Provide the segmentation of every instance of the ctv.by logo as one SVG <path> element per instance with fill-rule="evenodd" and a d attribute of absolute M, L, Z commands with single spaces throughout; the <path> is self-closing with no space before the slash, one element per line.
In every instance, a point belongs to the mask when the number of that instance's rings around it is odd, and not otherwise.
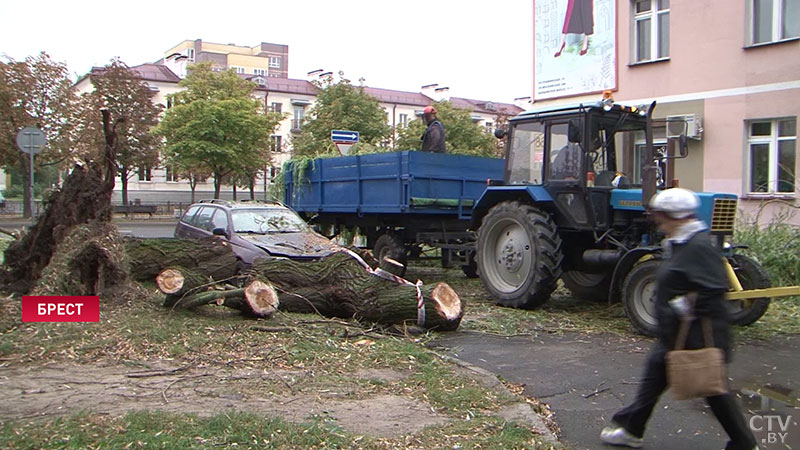
<path fill-rule="evenodd" d="M 766 431 L 766 437 L 762 438 L 761 442 L 765 444 L 771 444 L 776 443 L 785 444 L 786 437 L 788 436 L 788 428 L 791 421 L 791 414 L 784 417 L 777 415 L 755 415 L 750 418 L 749 423 L 750 429 L 755 432 L 759 432 Z"/>

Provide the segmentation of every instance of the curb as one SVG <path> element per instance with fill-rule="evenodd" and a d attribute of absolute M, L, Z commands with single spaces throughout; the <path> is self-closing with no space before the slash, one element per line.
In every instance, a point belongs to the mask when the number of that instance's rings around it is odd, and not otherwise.
<path fill-rule="evenodd" d="M 554 444 L 560 444 L 560 442 L 555 434 L 547 427 L 542 419 L 531 407 L 527 402 L 520 402 L 511 405 L 499 411 L 497 415 L 507 420 L 521 422 L 526 424 L 535 430 L 548 442 Z M 515 396 L 498 378 L 494 373 L 449 355 L 440 355 L 442 358 L 454 363 L 458 366 L 471 372 L 478 376 L 481 382 L 487 386 L 497 388 L 511 396 Z"/>

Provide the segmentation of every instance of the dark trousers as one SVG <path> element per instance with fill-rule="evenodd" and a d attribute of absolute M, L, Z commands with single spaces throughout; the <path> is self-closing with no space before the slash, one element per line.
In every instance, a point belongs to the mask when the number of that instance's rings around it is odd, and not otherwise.
<path fill-rule="evenodd" d="M 643 376 L 634 402 L 618 412 L 613 416 L 613 421 L 636 437 L 643 437 L 646 425 L 659 398 L 667 387 L 665 355 L 668 350 L 663 344 L 657 342 L 649 353 Z M 728 434 L 730 439 L 725 450 L 750 450 L 756 446 L 756 441 L 744 417 L 730 392 L 719 396 L 706 397 L 706 401 L 711 408 L 713 413 Z"/>

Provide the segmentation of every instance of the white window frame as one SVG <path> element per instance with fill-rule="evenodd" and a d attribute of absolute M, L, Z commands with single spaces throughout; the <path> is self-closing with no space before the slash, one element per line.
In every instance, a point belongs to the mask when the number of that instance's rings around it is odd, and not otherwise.
<path fill-rule="evenodd" d="M 400 113 L 399 115 L 398 122 L 400 128 L 406 128 L 408 125 L 408 114 L 404 113 Z"/>
<path fill-rule="evenodd" d="M 232 65 L 228 68 L 233 70 L 238 74 L 244 74 L 245 72 L 245 68 L 240 66 L 234 66 Z"/>
<path fill-rule="evenodd" d="M 265 76 L 265 78 L 268 74 L 268 70 L 267 69 L 255 68 L 254 70 L 254 74 L 256 75 Z"/>
<path fill-rule="evenodd" d="M 631 48 L 632 58 L 635 63 L 644 63 L 669 59 L 669 42 L 667 42 L 667 49 L 666 54 L 660 55 L 661 40 L 660 19 L 664 15 L 669 16 L 670 8 L 659 9 L 663 0 L 650 0 L 651 4 L 650 10 L 642 13 L 636 13 L 636 7 L 639 2 L 645 0 L 631 0 L 632 32 Z M 638 29 L 638 23 L 646 20 L 650 20 L 650 49 L 650 56 L 646 58 L 640 56 L 638 52 L 640 39 Z M 669 33 L 666 40 L 669 41 Z M 669 0 L 666 0 L 667 5 Z"/>
<path fill-rule="evenodd" d="M 786 2 L 796 2 L 799 0 L 747 0 L 746 5 L 747 31 L 747 39 L 746 46 L 757 46 L 770 44 L 800 38 L 800 28 L 795 29 L 795 35 L 789 36 L 783 36 L 783 25 L 785 21 L 786 9 L 785 11 Z M 771 25 L 772 31 L 770 39 L 762 42 L 756 42 L 755 31 L 756 33 L 755 14 L 757 1 L 771 1 L 773 6 Z M 800 5 L 795 4 L 793 8 L 800 8 Z"/>
<path fill-rule="evenodd" d="M 281 57 L 279 56 L 270 56 L 269 59 L 269 67 L 272 68 L 281 68 Z"/>
<path fill-rule="evenodd" d="M 189 61 L 194 61 L 195 59 L 195 49 L 193 48 L 188 48 L 187 51 L 187 56 Z"/>
<path fill-rule="evenodd" d="M 746 151 L 748 166 L 746 176 L 746 191 L 750 196 L 772 195 L 791 196 L 797 193 L 798 186 L 797 159 L 797 117 L 785 117 L 777 119 L 757 119 L 749 120 L 745 122 L 747 140 Z M 780 142 L 793 141 L 795 149 L 794 185 L 791 191 L 779 191 L 779 154 Z M 752 145 L 769 145 L 768 156 L 768 168 L 767 187 L 765 191 L 759 191 L 753 190 L 753 181 L 752 176 L 754 163 L 753 158 Z M 788 120 L 795 121 L 795 136 L 779 136 L 779 123 Z M 756 123 L 770 123 L 770 136 L 752 136 L 752 126 Z"/>

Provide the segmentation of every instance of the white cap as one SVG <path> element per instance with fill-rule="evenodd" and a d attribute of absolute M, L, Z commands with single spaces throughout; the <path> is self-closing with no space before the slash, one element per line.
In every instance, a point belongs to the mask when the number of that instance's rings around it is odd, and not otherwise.
<path fill-rule="evenodd" d="M 650 202 L 650 206 L 651 210 L 663 212 L 673 219 L 681 219 L 686 218 L 695 214 L 700 205 L 700 198 L 692 191 L 681 188 L 672 188 L 661 191 L 654 195 Z"/>

